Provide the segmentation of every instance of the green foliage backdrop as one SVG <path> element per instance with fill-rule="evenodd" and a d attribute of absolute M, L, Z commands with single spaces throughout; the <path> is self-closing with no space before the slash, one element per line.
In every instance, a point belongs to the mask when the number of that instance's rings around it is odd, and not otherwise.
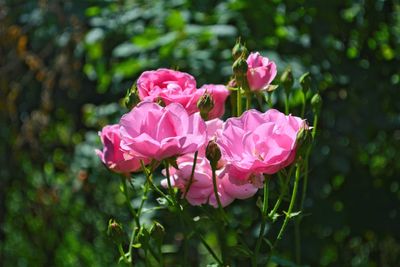
<path fill-rule="evenodd" d="M 245 40 L 249 50 L 257 50 L 275 60 L 281 72 L 288 63 L 292 66 L 296 77 L 308 69 L 314 77 L 314 90 L 320 90 L 324 101 L 318 142 L 312 158 L 311 178 L 305 208 L 307 214 L 302 223 L 302 261 L 309 266 L 396 266 L 400 261 L 400 162 L 400 71 L 400 3 L 394 0 L 263 1 L 259 0 L 190 1 L 186 0 L 162 1 L 90 1 L 2 0 L 0 7 L 0 266 L 117 266 L 118 252 L 105 235 L 108 218 L 115 217 L 125 222 L 130 218 L 124 207 L 117 175 L 107 172 L 93 152 L 99 145 L 97 131 L 105 124 L 114 123 L 125 110 L 119 103 L 126 91 L 142 71 L 162 67 L 178 68 L 194 75 L 199 84 L 223 82 L 231 75 L 231 59 L 230 50 L 238 36 Z M 284 258 L 293 259 L 293 235 L 289 232 L 281 246 Z M 161 213 L 167 223 L 174 220 Z M 294 266 L 289 262 L 282 262 L 281 266 Z M 202 264 L 201 260 L 194 259 L 194 264 Z M 290 102 L 296 107 L 296 96 Z M 231 210 L 240 214 L 242 210 Z"/>

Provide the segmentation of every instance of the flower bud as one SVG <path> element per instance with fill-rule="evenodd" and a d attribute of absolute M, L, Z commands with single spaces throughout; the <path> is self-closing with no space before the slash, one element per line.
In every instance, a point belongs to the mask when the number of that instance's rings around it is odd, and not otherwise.
<path fill-rule="evenodd" d="M 214 108 L 214 101 L 212 97 L 209 93 L 205 92 L 200 98 L 197 103 L 197 106 L 200 111 L 200 113 L 201 117 L 205 120 L 208 120 L 208 115 L 210 111 Z"/>
<path fill-rule="evenodd" d="M 312 97 L 311 101 L 311 105 L 314 113 L 319 113 L 320 109 L 322 105 L 322 99 L 319 93 L 317 93 Z"/>
<path fill-rule="evenodd" d="M 280 80 L 285 90 L 286 94 L 289 94 L 293 86 L 294 81 L 291 67 L 289 66 L 288 66 L 283 73 L 280 78 Z"/>
<path fill-rule="evenodd" d="M 209 161 L 212 167 L 212 168 L 216 169 L 219 159 L 220 161 L 221 156 L 221 152 L 219 147 L 215 141 L 213 140 L 211 140 L 208 144 L 206 148 L 206 157 Z"/>
<path fill-rule="evenodd" d="M 246 60 L 244 56 L 241 56 L 237 59 L 236 59 L 232 67 L 233 72 L 236 76 L 239 75 L 246 75 L 248 67 Z"/>
<path fill-rule="evenodd" d="M 235 45 L 232 50 L 232 55 L 235 61 L 236 60 L 241 56 L 244 55 L 244 57 L 246 57 L 248 53 L 248 51 L 244 44 L 242 44 L 240 39 L 238 39 Z"/>
<path fill-rule="evenodd" d="M 299 80 L 301 86 L 304 94 L 306 94 L 311 88 L 311 74 L 308 72 L 302 75 Z"/>
<path fill-rule="evenodd" d="M 232 67 L 233 72 L 235 77 L 235 79 L 237 86 L 244 88 L 247 88 L 247 75 L 248 65 L 244 56 L 242 55 L 235 61 Z"/>
<path fill-rule="evenodd" d="M 124 238 L 124 233 L 121 225 L 114 219 L 110 219 L 109 222 L 107 230 L 107 234 L 111 239 L 114 243 L 118 245 L 122 243 Z"/>
<path fill-rule="evenodd" d="M 296 137 L 297 151 L 297 155 L 300 156 L 305 155 L 305 154 L 312 142 L 312 136 L 309 129 L 307 124 L 304 124 L 304 125 L 299 131 Z"/>

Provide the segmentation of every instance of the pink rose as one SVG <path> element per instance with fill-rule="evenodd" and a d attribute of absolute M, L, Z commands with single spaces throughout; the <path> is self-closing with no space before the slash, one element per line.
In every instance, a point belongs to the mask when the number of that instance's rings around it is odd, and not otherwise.
<path fill-rule="evenodd" d="M 266 57 L 262 57 L 258 52 L 254 53 L 250 53 L 247 59 L 248 68 L 247 73 L 247 78 L 249 86 L 252 91 L 257 91 L 265 89 L 272 81 L 275 77 L 277 73 L 277 69 L 275 63 L 271 61 Z"/>
<path fill-rule="evenodd" d="M 204 157 L 198 157 L 193 178 L 192 183 L 186 196 L 186 198 L 191 205 L 199 205 L 208 204 L 216 208 L 218 205 L 213 188 L 212 171 L 209 161 Z M 236 199 L 245 199 L 253 196 L 257 192 L 259 188 L 250 182 L 240 185 L 236 185 L 231 182 L 227 173 L 222 166 L 222 168 L 216 171 L 218 196 L 219 196 L 222 206 L 224 207 L 232 203 Z M 171 177 L 171 182 L 174 187 L 179 188 L 182 193 L 182 196 L 184 196 L 190 180 L 193 163 L 193 155 L 188 155 L 178 158 L 179 171 L 171 167 L 170 169 Z M 168 187 L 166 178 L 161 183 L 163 187 L 167 188 Z"/>
<path fill-rule="evenodd" d="M 187 73 L 168 69 L 161 69 L 150 71 L 146 71 L 142 73 L 137 82 L 137 87 L 140 100 L 155 102 L 160 99 L 167 105 L 174 103 L 180 103 L 190 114 L 197 111 L 195 95 L 196 95 L 196 82 L 194 77 Z"/>
<path fill-rule="evenodd" d="M 127 173 L 139 171 L 141 169 L 141 165 L 139 159 L 131 156 L 127 157 L 121 149 L 120 144 L 121 138 L 120 140 L 119 125 L 117 124 L 105 126 L 99 134 L 102 143 L 104 147 L 102 151 L 96 149 L 96 154 L 100 157 L 101 161 L 111 170 L 118 173 Z M 144 158 L 145 164 L 146 164 L 150 161 Z"/>
<path fill-rule="evenodd" d="M 165 107 L 162 107 L 157 104 L 150 102 L 142 102 L 134 108 L 128 113 L 123 116 L 120 121 L 121 143 L 121 147 L 129 153 L 153 159 L 159 160 L 194 152 L 204 145 L 207 136 L 206 129 L 206 125 L 198 113 L 189 115 L 182 105 L 177 103 L 172 103 Z"/>
<path fill-rule="evenodd" d="M 295 158 L 296 144 L 296 140 L 297 134 L 302 127 L 306 127 L 305 121 L 298 117 L 291 116 L 287 116 L 277 110 L 271 109 L 264 113 L 254 110 L 246 111 L 240 118 L 231 118 L 226 121 L 220 138 L 216 139 L 219 145 L 223 156 L 227 162 L 227 168 L 231 179 L 237 183 L 244 182 L 252 178 L 254 174 L 273 174 L 292 163 Z"/>
<path fill-rule="evenodd" d="M 207 92 L 209 94 L 210 94 L 214 102 L 214 106 L 212 110 L 208 113 L 208 118 L 209 120 L 223 116 L 223 115 L 225 111 L 225 102 L 230 93 L 230 91 L 223 85 L 206 84 L 201 87 L 201 88 L 197 90 L 197 99 L 199 99 L 203 94 Z"/>

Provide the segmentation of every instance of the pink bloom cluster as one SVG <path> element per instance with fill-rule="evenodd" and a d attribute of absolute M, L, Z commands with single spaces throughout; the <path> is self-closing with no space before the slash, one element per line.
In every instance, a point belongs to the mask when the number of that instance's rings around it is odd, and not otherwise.
<path fill-rule="evenodd" d="M 119 173 L 129 173 L 141 170 L 140 160 L 147 164 L 153 161 L 159 162 L 166 159 L 176 158 L 178 169 L 170 166 L 171 182 L 174 187 L 179 188 L 190 204 L 195 205 L 207 204 L 217 207 L 217 203 L 213 188 L 212 172 L 210 163 L 206 157 L 206 147 L 209 141 L 216 141 L 222 153 L 216 171 L 218 195 L 223 206 L 229 205 L 234 199 L 244 199 L 253 196 L 262 185 L 264 174 L 272 174 L 291 164 L 295 158 L 297 132 L 306 126 L 305 121 L 297 117 L 285 115 L 276 110 L 270 110 L 264 113 L 254 110 L 246 111 L 240 118 L 231 118 L 224 122 L 218 118 L 224 114 L 224 105 L 229 92 L 223 85 L 205 85 L 197 90 L 195 79 L 187 73 L 165 69 L 146 71 L 140 77 L 137 83 L 138 93 L 142 102 L 122 117 L 118 125 L 108 125 L 99 132 L 104 150 L 96 152 L 105 165 L 110 169 Z M 209 114 L 210 120 L 204 121 L 199 114 L 196 103 L 205 92 L 211 95 L 214 102 L 213 108 Z M 198 156 L 193 174 L 194 154 L 197 150 Z M 166 107 L 156 104 L 161 99 Z M 167 180 L 163 179 L 162 185 L 167 187 Z"/>

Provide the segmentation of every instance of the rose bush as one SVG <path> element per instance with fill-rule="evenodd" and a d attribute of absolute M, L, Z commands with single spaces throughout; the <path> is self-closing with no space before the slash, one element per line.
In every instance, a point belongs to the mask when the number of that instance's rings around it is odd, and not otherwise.
<path fill-rule="evenodd" d="M 315 126 L 311 135 L 306 120 L 288 113 L 288 101 L 293 83 L 292 74 L 288 72 L 279 80 L 284 83 L 286 114 L 272 108 L 271 96 L 274 90 L 269 90 L 266 99 L 269 109 L 264 112 L 252 108 L 253 96 L 261 100 L 265 90 L 277 74 L 275 63 L 257 53 L 252 53 L 245 59 L 247 49 L 237 44 L 234 53 L 233 75 L 228 86 L 207 84 L 198 89 L 194 77 L 187 73 L 168 69 L 161 69 L 144 72 L 137 81 L 137 94 L 134 99 L 140 98 L 140 102 L 121 118 L 119 124 L 104 127 L 100 134 L 104 149 L 96 153 L 110 170 L 125 174 L 142 170 L 145 177 L 141 203 L 136 211 L 131 203 L 126 178 L 122 182 L 122 190 L 135 221 L 127 254 L 121 246 L 121 229 L 118 230 L 118 241 L 121 259 L 128 263 L 133 263 L 133 248 L 143 250 L 146 259 L 151 254 L 158 266 L 164 265 L 161 238 L 157 232 L 157 250 L 151 249 L 152 232 L 163 227 L 157 222 L 149 229 L 140 220 L 149 191 L 156 193 L 159 206 L 153 210 L 166 208 L 180 218 L 182 230 L 184 251 L 188 251 L 187 241 L 191 238 L 198 238 L 219 266 L 230 265 L 230 249 L 224 237 L 225 229 L 239 224 L 230 222 L 232 215 L 225 213 L 225 208 L 237 199 L 249 199 L 263 189 L 262 198 L 256 201 L 261 213 L 258 237 L 252 250 L 242 241 L 242 251 L 252 251 L 241 256 L 251 258 L 253 267 L 259 264 L 258 256 L 261 249 L 268 249 L 272 254 L 290 219 L 299 215 L 294 209 L 301 173 L 304 172 L 303 197 L 299 204 L 300 210 L 303 204 L 308 174 L 308 159 L 311 149 L 309 140 L 315 136 Z M 271 227 L 279 217 L 278 210 L 292 185 L 293 189 L 287 210 L 282 212 L 283 221 L 275 239 L 267 242 L 270 246 L 263 245 L 267 224 Z M 198 230 L 202 224 L 211 226 L 210 231 L 216 229 L 220 247 L 220 259 Z M 273 206 L 269 207 L 269 185 L 273 181 L 276 201 Z M 187 205 L 202 206 L 193 219 L 189 213 Z M 230 116 L 226 121 L 221 120 L 227 103 L 231 103 Z M 321 101 L 312 100 L 311 104 L 315 115 L 319 110 Z M 165 165 L 161 172 L 164 177 L 160 182 L 155 174 L 160 165 Z M 309 84 L 301 92 L 305 101 Z M 111 234 L 117 223 L 113 221 L 109 228 Z M 246 108 L 243 113 L 243 96 L 246 100 Z M 290 181 L 295 168 L 294 183 Z M 275 174 L 279 177 L 279 183 L 273 179 Z M 203 222 L 197 226 L 194 218 Z M 303 100 L 302 115 L 306 108 Z M 231 227 L 230 231 L 243 231 Z M 212 211 L 207 211 L 207 206 L 211 206 Z M 167 193 L 157 186 L 167 189 Z M 236 94 L 230 96 L 230 90 Z M 320 99 L 317 94 L 313 99 Z"/>

